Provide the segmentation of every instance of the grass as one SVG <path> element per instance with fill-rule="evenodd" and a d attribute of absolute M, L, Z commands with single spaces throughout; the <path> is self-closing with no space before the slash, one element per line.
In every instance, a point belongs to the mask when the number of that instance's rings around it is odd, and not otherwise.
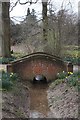
<path fill-rule="evenodd" d="M 57 84 L 58 85 L 62 83 L 66 83 L 68 86 L 77 88 L 80 92 L 80 72 L 77 72 L 75 73 L 71 74 L 73 73 L 70 74 L 66 74 L 64 78 L 62 74 L 63 73 L 59 73 L 59 75 L 58 79 L 57 79 L 51 84 L 50 88 L 55 88 Z M 63 74 L 65 74 L 64 72 Z"/>
<path fill-rule="evenodd" d="M 56 79 L 55 81 L 51 83 L 50 88 L 52 88 L 52 89 L 56 87 L 56 85 L 60 85 L 58 84 L 63 83 L 66 81 L 63 79 Z"/>
<path fill-rule="evenodd" d="M 25 53 L 14 52 L 12 56 L 16 58 L 17 59 L 18 59 L 26 55 Z"/>
<path fill-rule="evenodd" d="M 68 56 L 75 57 L 80 57 L 80 49 L 79 51 L 77 50 L 67 50 L 65 51 L 64 52 L 64 56 Z"/>
<path fill-rule="evenodd" d="M 68 46 L 63 46 L 62 52 L 65 57 L 65 55 L 75 57 L 78 55 L 78 57 L 80 57 L 79 54 L 80 53 L 79 46 L 71 45 L 66 45 Z"/>
<path fill-rule="evenodd" d="M 64 46 L 62 52 L 63 56 L 62 54 L 63 58 L 64 61 L 69 61 L 73 63 L 74 64 L 79 64 L 80 62 L 80 50 L 79 48 L 78 50 L 79 46 L 69 45 L 68 46 Z"/>

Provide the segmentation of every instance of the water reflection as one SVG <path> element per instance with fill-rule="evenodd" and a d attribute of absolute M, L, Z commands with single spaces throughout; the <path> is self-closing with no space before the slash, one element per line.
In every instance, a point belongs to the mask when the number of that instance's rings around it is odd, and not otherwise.
<path fill-rule="evenodd" d="M 34 113 L 35 115 L 34 116 L 36 117 L 36 112 L 34 112 L 35 110 L 36 111 L 44 116 L 47 116 L 49 110 L 48 106 L 47 93 L 48 92 L 46 92 L 48 88 L 48 84 L 43 84 L 39 83 L 41 84 L 37 84 L 33 85 L 33 83 L 30 88 L 30 111 L 32 112 L 33 110 Z"/>

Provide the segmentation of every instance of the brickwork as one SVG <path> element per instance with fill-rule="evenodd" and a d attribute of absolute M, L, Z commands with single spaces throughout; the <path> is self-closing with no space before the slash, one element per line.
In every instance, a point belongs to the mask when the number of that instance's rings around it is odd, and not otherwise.
<path fill-rule="evenodd" d="M 31 80 L 35 77 L 34 76 L 39 74 L 44 75 L 47 79 L 48 80 L 52 80 L 56 78 L 57 73 L 61 71 L 66 70 L 66 67 L 63 61 L 60 61 L 62 60 L 54 56 L 48 54 L 42 53 L 36 53 L 35 55 L 35 53 L 32 55 L 33 54 L 26 56 L 20 60 L 14 62 L 10 65 L 7 66 L 8 71 L 10 71 L 18 73 L 23 80 Z"/>

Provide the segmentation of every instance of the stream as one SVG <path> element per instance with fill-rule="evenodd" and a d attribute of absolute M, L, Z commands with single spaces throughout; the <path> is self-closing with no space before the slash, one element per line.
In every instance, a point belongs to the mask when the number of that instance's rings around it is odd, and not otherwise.
<path fill-rule="evenodd" d="M 44 84 L 41 83 L 37 84 L 33 84 L 29 82 L 27 82 L 27 86 L 29 87 L 30 101 L 30 113 L 29 118 L 50 118 L 54 117 L 50 110 L 48 105 L 47 92 L 49 84 L 44 83 Z"/>
<path fill-rule="evenodd" d="M 53 118 L 55 115 L 52 114 L 50 110 L 48 105 L 47 92 L 48 88 L 48 84 L 40 84 L 42 83 L 37 84 L 33 84 L 29 82 L 28 84 L 27 84 L 29 88 L 30 98 L 30 118 Z M 77 72 L 76 71 L 80 70 L 80 67 L 75 65 L 73 67 L 73 72 Z"/>
<path fill-rule="evenodd" d="M 34 118 L 39 117 L 47 117 L 48 111 L 49 111 L 48 104 L 47 96 L 47 92 L 46 92 L 48 88 L 48 85 L 46 84 L 35 84 L 34 86 L 34 83 L 30 89 L 30 117 Z"/>
<path fill-rule="evenodd" d="M 26 84 L 27 87 L 28 85 L 30 97 L 30 116 L 28 117 L 33 118 L 55 118 L 55 115 L 52 114 L 50 110 L 48 105 L 47 92 L 49 84 L 44 83 L 46 84 L 39 83 L 41 84 L 33 84 L 29 81 L 27 81 L 23 83 Z M 79 70 L 80 72 L 80 65 L 79 67 L 75 65 L 74 67 L 73 65 L 73 72 L 75 72 Z"/>

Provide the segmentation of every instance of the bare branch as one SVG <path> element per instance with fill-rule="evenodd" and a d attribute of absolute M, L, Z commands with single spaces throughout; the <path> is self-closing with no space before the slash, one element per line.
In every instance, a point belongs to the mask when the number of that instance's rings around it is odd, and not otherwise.
<path fill-rule="evenodd" d="M 66 6 L 70 5 L 71 7 L 72 10 L 72 4 L 70 0 L 67 1 L 69 1 L 65 7 L 65 8 L 63 8 L 64 4 L 64 2 L 67 0 L 63 0 L 62 3 L 61 8 L 62 10 L 66 8 L 67 7 Z"/>
<path fill-rule="evenodd" d="M 37 0 L 34 2 L 31 0 L 26 0 L 26 2 L 22 3 L 24 2 L 20 2 L 20 0 L 19 0 L 19 4 L 24 5 L 28 3 L 32 4 L 33 2 L 34 4 L 38 2 L 38 0 Z"/>
<path fill-rule="evenodd" d="M 12 7 L 10 11 L 10 13 L 17 4 L 18 4 L 19 0 L 17 0 Z"/>
<path fill-rule="evenodd" d="M 72 10 L 72 4 L 70 0 L 68 1 L 70 2 L 66 5 L 70 5 Z"/>
<path fill-rule="evenodd" d="M 24 3 L 19 0 L 19 4 L 24 5 L 30 2 L 29 0 L 25 2 Z"/>
<path fill-rule="evenodd" d="M 18 3 L 21 5 L 26 5 L 24 4 L 30 3 L 31 6 L 31 4 L 35 4 L 39 1 L 37 0 L 34 2 L 31 1 L 33 0 L 26 0 L 26 2 L 22 2 L 19 0 L 17 0 L 12 7 L 10 11 L 11 12 Z"/>

